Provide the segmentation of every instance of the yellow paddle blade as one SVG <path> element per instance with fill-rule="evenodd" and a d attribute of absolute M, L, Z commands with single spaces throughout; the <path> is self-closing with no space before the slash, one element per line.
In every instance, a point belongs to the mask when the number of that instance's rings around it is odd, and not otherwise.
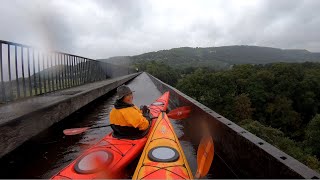
<path fill-rule="evenodd" d="M 214 154 L 214 144 L 211 136 L 207 136 L 203 137 L 199 146 L 197 154 L 197 164 L 198 166 L 197 171 L 195 177 L 197 179 L 206 176 L 210 168 L 211 164 L 213 160 Z"/>

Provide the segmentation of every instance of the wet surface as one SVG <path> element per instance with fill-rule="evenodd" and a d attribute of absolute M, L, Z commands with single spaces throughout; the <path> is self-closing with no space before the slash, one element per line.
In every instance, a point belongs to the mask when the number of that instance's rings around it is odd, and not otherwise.
<path fill-rule="evenodd" d="M 89 126 L 92 127 L 106 125 L 109 121 L 108 116 L 116 97 L 114 90 L 103 97 L 91 103 L 33 138 L 0 160 L 0 167 L 1 169 L 0 178 L 49 178 L 71 162 L 89 147 L 98 141 L 112 130 L 108 127 L 103 127 L 89 130 L 79 135 L 71 136 L 65 136 L 62 132 L 64 129 Z M 157 89 L 150 79 L 146 74 L 141 74 L 127 85 L 134 91 L 134 102 L 136 106 L 144 105 L 150 104 L 162 94 Z M 184 132 L 183 125 L 178 121 L 172 121 L 176 133 L 179 139 L 193 173 L 195 172 L 197 167 L 196 160 L 196 149 L 197 145 L 191 144 L 190 139 L 191 134 Z M 210 172 L 206 178 L 237 178 L 219 156 L 215 155 L 214 161 Z M 130 178 L 130 173 L 133 172 L 138 161 L 137 158 L 129 168 L 128 178 Z"/>

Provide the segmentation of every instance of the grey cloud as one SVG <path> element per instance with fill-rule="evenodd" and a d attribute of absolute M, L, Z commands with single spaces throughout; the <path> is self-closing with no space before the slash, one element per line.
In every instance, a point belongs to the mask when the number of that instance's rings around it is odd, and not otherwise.
<path fill-rule="evenodd" d="M 57 50 L 88 56 L 92 58 L 104 58 L 119 55 L 133 55 L 158 50 L 184 46 L 218 46 L 240 44 L 267 46 L 283 48 L 299 48 L 314 51 L 320 51 L 320 18 L 319 14 L 320 0 L 269 0 L 253 1 L 253 6 L 246 6 L 242 9 L 236 7 L 247 1 L 222 1 L 218 3 L 210 1 L 148 1 L 136 0 L 132 1 L 122 0 L 101 0 L 87 1 L 83 0 L 73 1 L 54 0 L 42 1 L 38 0 L 28 1 L 17 0 L 13 1 L 0 0 L 1 4 L 6 5 L 0 7 L 0 39 L 43 46 L 44 45 Z M 221 15 L 217 18 L 214 13 L 221 7 L 213 7 L 218 4 L 222 6 Z"/>
<path fill-rule="evenodd" d="M 319 33 L 320 27 L 320 17 L 317 13 L 317 10 L 320 6 L 320 1 L 286 1 L 283 0 L 279 1 L 266 1 L 257 12 L 254 12 L 253 16 L 244 17 L 232 28 L 230 28 L 229 33 L 233 35 L 233 38 L 236 43 L 243 44 L 249 44 L 269 46 L 273 46 L 283 48 L 296 48 L 307 49 L 315 51 L 319 51 L 320 39 Z"/>

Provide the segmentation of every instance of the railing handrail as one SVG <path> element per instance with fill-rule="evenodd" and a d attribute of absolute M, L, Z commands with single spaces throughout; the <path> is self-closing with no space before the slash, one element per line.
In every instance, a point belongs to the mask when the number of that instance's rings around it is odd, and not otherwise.
<path fill-rule="evenodd" d="M 40 51 L 44 51 L 50 53 L 57 53 L 66 55 L 70 56 L 79 57 L 77 58 L 82 58 L 98 62 L 102 62 L 94 59 L 81 56 L 72 54 L 59 51 L 49 50 L 41 50 L 41 48 L 37 47 L 35 47 L 28 45 L 18 43 L 2 40 L 0 40 L 0 44 L 6 44 L 14 46 L 18 46 L 26 48 L 39 49 Z"/>

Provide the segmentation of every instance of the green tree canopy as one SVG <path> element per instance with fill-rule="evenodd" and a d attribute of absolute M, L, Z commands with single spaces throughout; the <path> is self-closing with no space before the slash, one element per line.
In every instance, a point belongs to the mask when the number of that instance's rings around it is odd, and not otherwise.
<path fill-rule="evenodd" d="M 309 123 L 307 126 L 306 131 L 306 141 L 309 146 L 312 147 L 311 149 L 313 153 L 320 157 L 320 114 L 317 114 Z"/>

